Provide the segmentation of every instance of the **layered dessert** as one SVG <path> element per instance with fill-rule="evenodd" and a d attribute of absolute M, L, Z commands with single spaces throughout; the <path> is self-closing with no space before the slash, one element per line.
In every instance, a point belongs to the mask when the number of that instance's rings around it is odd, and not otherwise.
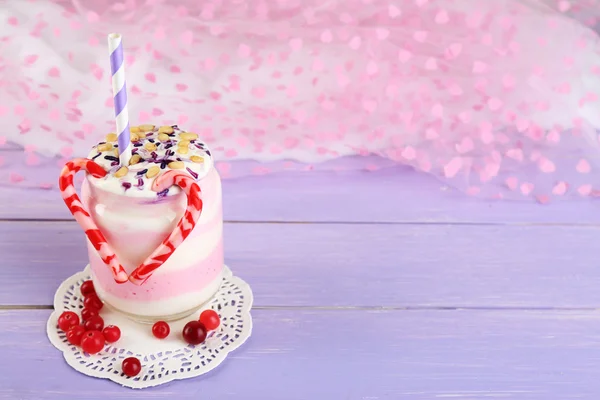
<path fill-rule="evenodd" d="M 221 181 L 213 163 L 210 151 L 195 133 L 185 132 L 177 126 L 163 126 L 144 125 L 131 128 L 132 156 L 128 166 L 119 165 L 117 134 L 109 134 L 104 141 L 93 147 L 88 157 L 108 172 L 100 178 L 87 174 L 80 193 L 82 203 L 116 255 L 120 264 L 131 279 L 123 282 L 117 282 L 106 261 L 88 237 L 89 260 L 96 292 L 106 304 L 139 320 L 167 320 L 180 318 L 193 312 L 213 296 L 220 286 L 223 265 L 222 214 Z M 201 213 L 195 224 L 182 223 L 194 228 L 184 240 L 173 247 L 174 251 L 142 282 L 131 280 L 132 273 L 159 247 L 174 230 L 184 215 L 188 202 L 186 194 L 176 185 L 157 191 L 155 181 L 170 171 L 177 171 L 190 177 L 200 187 Z"/>

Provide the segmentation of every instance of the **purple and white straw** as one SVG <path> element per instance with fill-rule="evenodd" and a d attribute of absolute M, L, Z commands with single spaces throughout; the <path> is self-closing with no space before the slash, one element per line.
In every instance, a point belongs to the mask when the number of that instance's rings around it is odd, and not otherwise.
<path fill-rule="evenodd" d="M 114 106 L 116 122 L 116 128 L 118 133 L 119 159 L 121 166 L 128 166 L 131 156 L 130 127 L 127 106 L 127 95 L 124 67 L 124 61 L 122 43 L 122 35 L 115 33 L 108 34 L 108 43 L 109 49 L 112 80 L 112 87 L 114 99 Z"/>

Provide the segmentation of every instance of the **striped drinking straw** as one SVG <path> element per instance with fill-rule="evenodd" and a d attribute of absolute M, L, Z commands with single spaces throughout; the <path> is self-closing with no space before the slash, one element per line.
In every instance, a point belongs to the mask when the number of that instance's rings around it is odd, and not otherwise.
<path fill-rule="evenodd" d="M 114 106 L 116 122 L 116 128 L 118 133 L 119 159 L 121 166 L 128 166 L 131 156 L 130 128 L 127 107 L 127 94 L 124 67 L 124 61 L 122 43 L 122 35 L 115 33 L 108 34 L 108 43 L 109 49 L 112 80 L 112 87 L 114 99 Z"/>

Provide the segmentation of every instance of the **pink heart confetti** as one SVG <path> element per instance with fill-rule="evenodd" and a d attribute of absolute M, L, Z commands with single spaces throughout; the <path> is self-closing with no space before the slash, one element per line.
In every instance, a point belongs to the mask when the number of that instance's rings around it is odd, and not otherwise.
<path fill-rule="evenodd" d="M 401 156 L 407 160 L 414 160 L 416 157 L 416 152 L 414 148 L 410 146 L 408 146 L 402 150 L 401 155 Z"/>
<path fill-rule="evenodd" d="M 330 30 L 326 30 L 322 32 L 320 38 L 323 43 L 329 43 L 333 40 L 333 36 Z"/>
<path fill-rule="evenodd" d="M 398 54 L 398 58 L 401 63 L 407 63 L 412 57 L 412 53 L 407 50 L 403 49 L 400 49 Z"/>
<path fill-rule="evenodd" d="M 394 5 L 389 5 L 388 9 L 388 13 L 391 18 L 395 18 L 400 16 L 401 14 L 401 10 L 397 7 Z"/>
<path fill-rule="evenodd" d="M 577 173 L 578 172 L 582 174 L 586 174 L 590 172 L 591 170 L 591 166 L 589 162 L 585 159 L 580 159 L 576 166 Z"/>
<path fill-rule="evenodd" d="M 349 47 L 352 49 L 356 50 L 360 48 L 361 44 L 361 38 L 358 36 L 354 36 L 350 41 L 349 43 Z"/>
<path fill-rule="evenodd" d="M 437 61 L 434 57 L 429 57 L 431 58 L 428 58 L 425 64 L 425 69 L 430 70 L 435 70 L 438 68 Z"/>
<path fill-rule="evenodd" d="M 294 51 L 298 51 L 302 48 L 303 44 L 303 43 L 302 39 L 298 38 L 294 38 L 289 41 L 290 48 Z"/>
<path fill-rule="evenodd" d="M 584 196 L 588 196 L 591 194 L 592 190 L 592 185 L 588 184 L 584 184 L 586 185 L 581 185 L 577 190 L 580 195 Z"/>
<path fill-rule="evenodd" d="M 415 33 L 414 31 L 413 37 L 415 40 L 416 41 L 422 43 L 426 41 L 428 36 L 428 32 L 426 31 L 416 31 Z"/>
<path fill-rule="evenodd" d="M 440 9 L 437 13 L 435 17 L 435 21 L 436 23 L 441 25 L 445 24 L 449 22 L 449 18 L 448 14 L 446 10 Z"/>
<path fill-rule="evenodd" d="M 487 103 L 491 111 L 496 111 L 503 107 L 503 102 L 499 99 L 495 97 L 491 98 L 490 98 Z"/>
<path fill-rule="evenodd" d="M 445 165 L 443 169 L 444 173 L 444 176 L 448 178 L 452 178 L 453 177 L 459 172 L 463 165 L 463 159 L 460 157 L 455 157 L 451 160 Z"/>
<path fill-rule="evenodd" d="M 376 35 L 379 40 L 384 40 L 389 36 L 390 32 L 388 29 L 382 28 L 377 28 L 376 31 Z"/>
<path fill-rule="evenodd" d="M 538 162 L 538 166 L 541 171 L 545 173 L 551 173 L 555 171 L 556 169 L 555 165 L 553 162 L 546 158 L 541 158 Z"/>
<path fill-rule="evenodd" d="M 566 0 L 560 0 L 558 4 L 558 9 L 562 12 L 568 12 L 571 7 L 571 2 Z"/>
<path fill-rule="evenodd" d="M 377 74 L 379 70 L 378 65 L 375 61 L 371 60 L 367 63 L 366 71 L 369 76 L 375 75 Z"/>
<path fill-rule="evenodd" d="M 488 66 L 486 63 L 479 61 L 475 61 L 473 64 L 473 70 L 472 68 L 473 73 L 477 74 L 481 74 L 486 72 L 488 68 Z"/>
<path fill-rule="evenodd" d="M 564 195 L 566 192 L 568 187 L 566 182 L 562 181 L 560 182 L 558 182 L 553 188 L 552 193 L 559 196 Z"/>
<path fill-rule="evenodd" d="M 523 183 L 521 183 L 520 188 L 522 194 L 527 196 L 527 195 L 531 194 L 535 187 L 533 183 L 525 182 Z"/>
<path fill-rule="evenodd" d="M 447 48 L 446 53 L 447 57 L 453 59 L 457 57 L 461 54 L 463 47 L 464 46 L 460 43 L 453 43 Z"/>

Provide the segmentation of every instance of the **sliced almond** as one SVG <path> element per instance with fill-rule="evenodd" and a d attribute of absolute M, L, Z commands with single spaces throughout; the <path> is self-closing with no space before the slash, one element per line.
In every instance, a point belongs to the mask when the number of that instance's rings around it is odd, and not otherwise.
<path fill-rule="evenodd" d="M 155 151 L 157 148 L 156 144 L 150 142 L 146 142 L 144 145 L 144 148 L 149 151 Z"/>
<path fill-rule="evenodd" d="M 184 167 L 184 163 L 181 161 L 174 161 L 168 164 L 168 166 L 169 168 L 174 169 L 183 169 Z"/>
<path fill-rule="evenodd" d="M 186 140 L 184 140 L 179 142 L 176 144 L 180 147 L 186 147 L 190 145 L 190 142 Z"/>
<path fill-rule="evenodd" d="M 126 167 L 121 167 L 120 169 L 115 172 L 114 176 L 118 178 L 125 176 L 128 172 L 128 168 Z"/>
<path fill-rule="evenodd" d="M 174 129 L 170 126 L 161 126 L 158 131 L 160 133 L 165 133 L 169 134 L 174 132 Z"/>
<path fill-rule="evenodd" d="M 170 138 L 167 134 L 163 133 L 159 133 L 158 136 L 158 140 L 162 142 L 165 142 L 169 140 Z"/>
<path fill-rule="evenodd" d="M 145 132 L 154 130 L 155 126 L 153 125 L 147 124 L 143 124 L 145 125 L 140 125 L 138 128 L 143 131 Z"/>
<path fill-rule="evenodd" d="M 97 150 L 102 152 L 104 151 L 108 151 L 112 149 L 113 147 L 113 145 L 109 143 L 105 143 L 97 146 Z"/>
<path fill-rule="evenodd" d="M 119 157 L 119 153 L 118 148 L 114 148 L 113 151 L 113 153 L 115 157 Z"/>
<path fill-rule="evenodd" d="M 200 156 L 194 155 L 190 157 L 190 160 L 195 163 L 204 163 L 204 158 Z"/>
<path fill-rule="evenodd" d="M 189 150 L 188 147 L 180 147 L 177 149 L 177 153 L 182 154 L 187 154 Z"/>
<path fill-rule="evenodd" d="M 185 132 L 183 133 L 182 133 L 178 136 L 183 140 L 194 140 L 198 138 L 198 136 L 196 133 Z"/>
<path fill-rule="evenodd" d="M 136 133 L 140 132 L 140 128 L 137 126 L 130 126 L 130 133 Z"/>
<path fill-rule="evenodd" d="M 160 167 L 158 166 L 151 166 L 146 173 L 146 177 L 148 178 L 151 178 L 157 175 L 160 171 Z"/>
<path fill-rule="evenodd" d="M 116 142 L 118 139 L 118 135 L 115 133 L 109 133 L 108 135 L 107 133 L 106 140 L 108 142 Z"/>
<path fill-rule="evenodd" d="M 141 159 L 141 156 L 137 154 L 133 154 L 131 158 L 129 164 L 132 165 L 139 163 Z"/>
<path fill-rule="evenodd" d="M 130 140 L 131 142 L 135 142 L 139 140 L 140 139 L 138 135 L 134 133 L 131 133 L 130 136 Z"/>

